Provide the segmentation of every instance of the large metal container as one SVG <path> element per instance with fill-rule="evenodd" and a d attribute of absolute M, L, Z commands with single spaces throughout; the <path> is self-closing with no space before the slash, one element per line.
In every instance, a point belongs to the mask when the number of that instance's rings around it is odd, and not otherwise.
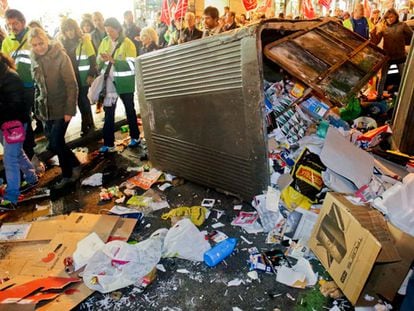
<path fill-rule="evenodd" d="M 332 32 L 320 30 L 322 26 L 328 29 L 332 22 L 314 21 L 291 21 L 267 20 L 249 27 L 157 51 L 140 56 L 136 61 L 137 85 L 145 135 L 148 147 L 150 159 L 154 166 L 198 183 L 238 195 L 247 200 L 266 189 L 269 184 L 269 167 L 267 155 L 267 136 L 265 124 L 263 85 L 263 48 L 270 43 L 268 58 L 319 93 L 324 94 L 325 90 L 324 86 L 329 85 L 330 77 L 344 66 L 350 66 L 347 56 L 354 56 L 359 52 L 367 54 L 367 48 L 381 56 L 379 62 L 371 62 L 367 69 L 380 68 L 383 56 L 375 47 L 346 29 L 339 26 L 351 39 L 352 46 L 342 43 L 340 37 L 332 39 Z M 322 50 L 324 46 L 337 44 L 349 48 L 333 61 L 329 61 L 324 71 L 315 78 L 302 74 L 296 65 L 277 58 L 277 54 L 271 52 L 278 44 L 294 40 L 300 35 L 305 35 L 311 31 L 319 35 L 318 40 L 326 40 L 325 45 L 319 45 Z M 372 74 L 364 69 L 345 93 L 353 92 L 362 86 Z M 327 96 L 336 104 L 341 103 L 330 92 Z M 315 51 L 307 50 L 306 54 L 313 55 Z M 298 42 L 294 44 L 303 49 Z M 325 54 L 329 56 L 329 48 Z"/>

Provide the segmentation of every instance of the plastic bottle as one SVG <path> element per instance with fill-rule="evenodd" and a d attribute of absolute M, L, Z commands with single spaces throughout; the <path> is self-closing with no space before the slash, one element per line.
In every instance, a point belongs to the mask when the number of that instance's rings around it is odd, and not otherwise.
<path fill-rule="evenodd" d="M 204 261 L 209 267 L 213 267 L 215 266 L 229 256 L 233 251 L 237 243 L 237 239 L 235 238 L 227 238 L 227 239 L 217 244 L 212 248 L 208 251 L 204 253 Z"/>

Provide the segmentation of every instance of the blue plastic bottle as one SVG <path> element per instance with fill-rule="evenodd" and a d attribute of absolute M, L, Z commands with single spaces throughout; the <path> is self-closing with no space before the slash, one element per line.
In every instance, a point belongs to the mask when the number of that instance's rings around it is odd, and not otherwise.
<path fill-rule="evenodd" d="M 209 267 L 213 267 L 215 266 L 229 256 L 233 251 L 237 243 L 237 239 L 235 238 L 227 238 L 227 239 L 217 244 L 212 248 L 208 251 L 204 253 L 204 261 Z"/>

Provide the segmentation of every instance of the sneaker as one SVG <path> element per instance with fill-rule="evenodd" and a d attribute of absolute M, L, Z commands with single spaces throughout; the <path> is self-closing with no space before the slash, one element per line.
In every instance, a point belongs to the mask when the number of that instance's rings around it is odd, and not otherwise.
<path fill-rule="evenodd" d="M 57 189 L 62 189 L 70 184 L 74 183 L 73 182 L 72 178 L 63 177 L 59 182 L 55 184 L 54 188 Z"/>
<path fill-rule="evenodd" d="M 141 142 L 141 139 L 135 139 L 131 138 L 130 143 L 128 145 L 129 148 L 135 148 L 139 146 L 140 146 Z"/>
<path fill-rule="evenodd" d="M 20 193 L 25 193 L 34 188 L 39 184 L 39 180 L 35 180 L 37 181 L 33 183 L 28 183 L 27 181 L 23 181 L 21 184 L 20 189 Z"/>
<path fill-rule="evenodd" d="M 105 153 L 114 152 L 116 151 L 114 146 L 110 147 L 111 146 L 102 146 L 99 150 L 100 153 Z"/>
<path fill-rule="evenodd" d="M 72 175 L 71 179 L 74 181 L 78 180 L 80 177 L 82 168 L 79 164 L 79 166 L 73 168 L 72 171 Z"/>
<path fill-rule="evenodd" d="M 11 202 L 11 201 L 3 199 L 0 203 L 0 211 L 7 211 L 16 210 L 17 206 L 16 204 Z"/>

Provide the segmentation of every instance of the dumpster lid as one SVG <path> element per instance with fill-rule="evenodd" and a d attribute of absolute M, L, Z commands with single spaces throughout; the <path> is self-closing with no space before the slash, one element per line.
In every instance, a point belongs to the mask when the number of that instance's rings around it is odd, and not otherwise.
<path fill-rule="evenodd" d="M 291 74 L 309 86 L 321 95 L 326 97 L 333 103 L 339 106 L 345 105 L 351 96 L 357 93 L 382 66 L 388 58 L 383 51 L 369 41 L 334 21 L 323 21 L 310 28 L 292 34 L 265 46 L 264 53 L 269 59 L 276 63 Z"/>

